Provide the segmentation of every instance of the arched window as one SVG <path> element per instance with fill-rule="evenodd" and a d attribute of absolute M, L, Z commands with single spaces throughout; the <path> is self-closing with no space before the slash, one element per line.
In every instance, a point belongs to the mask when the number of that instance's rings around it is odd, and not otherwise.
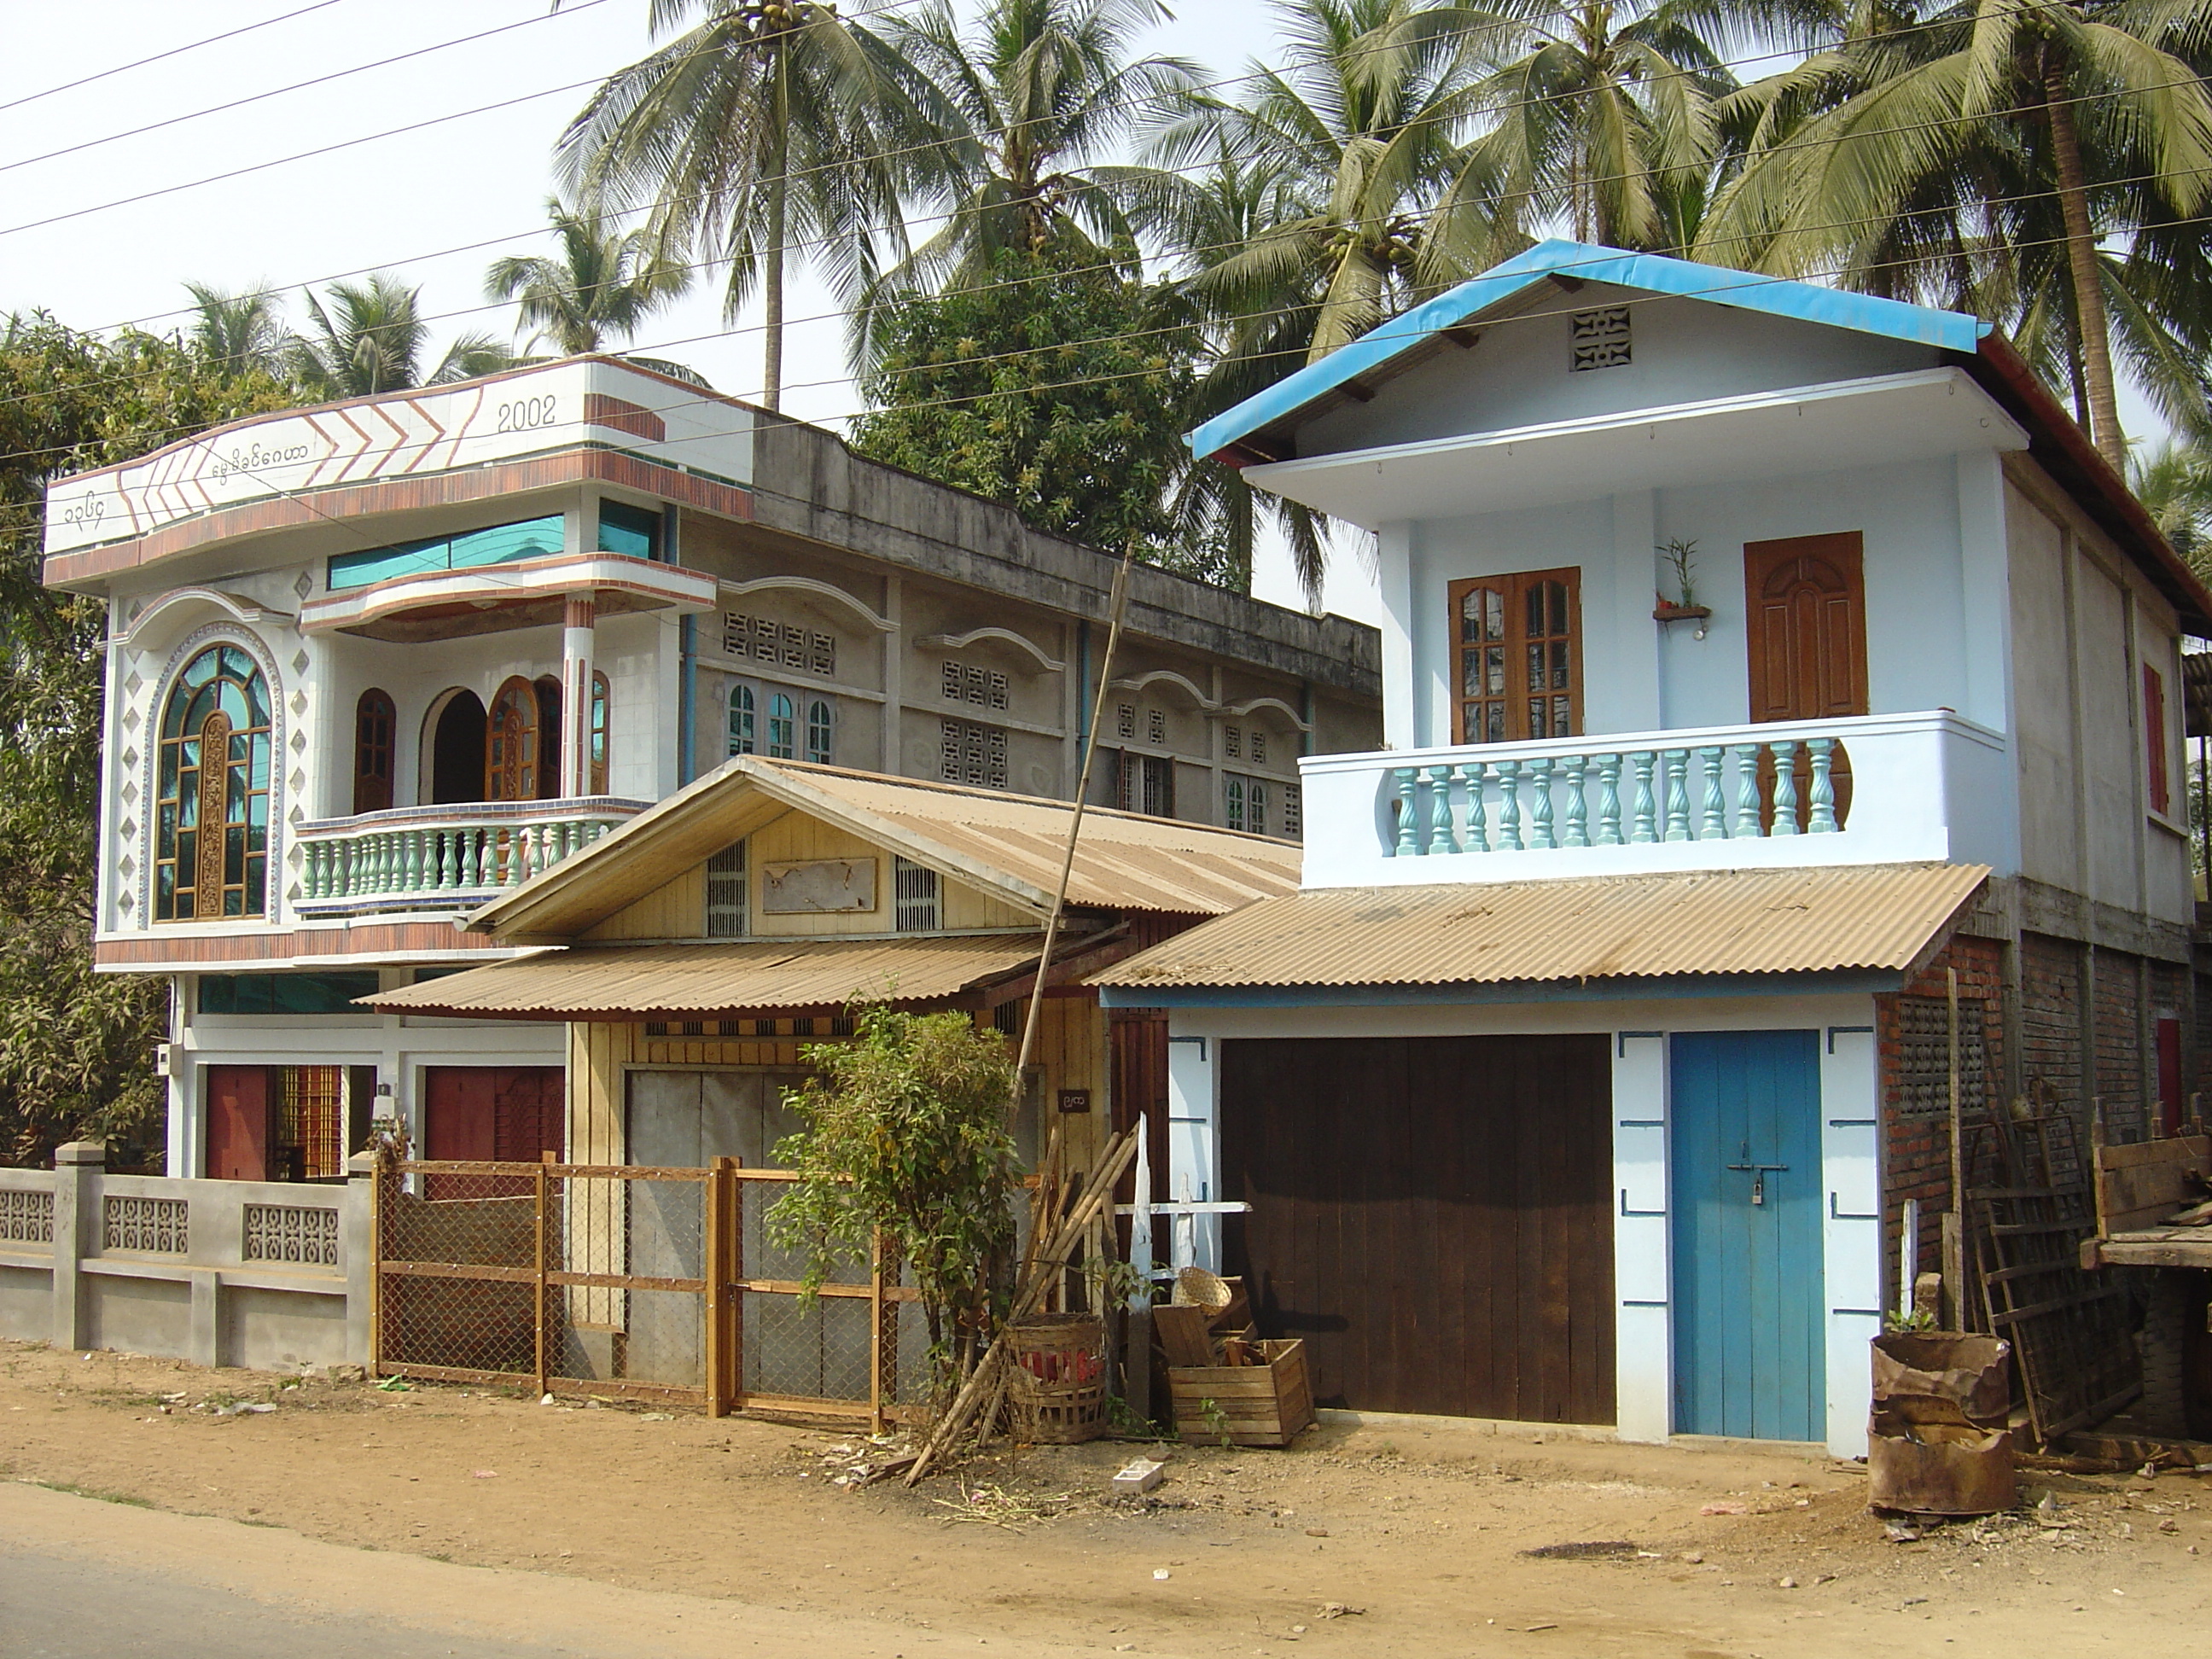
<path fill-rule="evenodd" d="M 606 794 L 608 787 L 610 684 L 604 672 L 593 671 L 590 714 L 588 792 L 595 796 Z"/>
<path fill-rule="evenodd" d="M 396 714 L 392 698 L 380 690 L 372 688 L 361 694 L 356 708 L 353 811 L 357 814 L 386 810 L 393 805 L 393 753 Z"/>
<path fill-rule="evenodd" d="M 731 685 L 728 696 L 727 755 L 753 754 L 757 750 L 755 694 L 750 687 L 742 684 Z"/>
<path fill-rule="evenodd" d="M 832 762 L 834 741 L 832 708 L 826 700 L 814 699 L 809 702 L 807 708 L 805 758 L 811 762 L 829 765 Z"/>
<path fill-rule="evenodd" d="M 769 700 L 766 753 L 772 758 L 795 758 L 795 714 L 792 697 L 781 693 L 772 693 Z"/>
<path fill-rule="evenodd" d="M 158 750 L 155 915 L 159 921 L 213 920 L 265 915 L 271 720 L 265 679 L 249 655 L 238 647 L 216 644 L 194 655 L 172 688 L 163 708 Z"/>
<path fill-rule="evenodd" d="M 485 751 L 484 795 L 486 800 L 527 800 L 538 798 L 538 690 L 529 680 L 515 676 L 501 685 L 488 714 Z"/>

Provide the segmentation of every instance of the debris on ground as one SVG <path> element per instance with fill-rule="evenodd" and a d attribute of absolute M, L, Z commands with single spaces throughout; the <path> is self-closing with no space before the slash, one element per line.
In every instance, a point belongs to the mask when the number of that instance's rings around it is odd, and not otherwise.
<path fill-rule="evenodd" d="M 1127 1464 L 1112 1477 L 1109 1488 L 1115 1496 L 1139 1496 L 1151 1492 L 1161 1485 L 1164 1476 L 1165 1462 L 1157 1460 L 1139 1457 Z"/>

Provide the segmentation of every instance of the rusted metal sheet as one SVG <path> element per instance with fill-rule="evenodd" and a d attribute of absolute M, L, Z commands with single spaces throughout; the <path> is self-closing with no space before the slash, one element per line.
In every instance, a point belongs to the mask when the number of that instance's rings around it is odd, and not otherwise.
<path fill-rule="evenodd" d="M 379 1008 L 459 1017 L 580 1019 L 595 1017 L 641 1019 L 841 1006 L 861 996 L 928 1002 L 1000 977 L 1034 960 L 1041 944 L 1040 935 L 999 935 L 878 939 L 800 939 L 742 943 L 578 948 L 489 965 L 382 994 L 371 1000 Z"/>
<path fill-rule="evenodd" d="M 1111 987 L 1334 986 L 1577 981 L 1619 977 L 1905 969 L 1972 899 L 1990 872 L 1984 866 L 1916 865 L 1691 872 L 1445 886 L 1323 889 L 1262 901 L 1193 929 L 1109 969 L 1091 982 Z"/>
<path fill-rule="evenodd" d="M 1897 1333 L 1881 1335 L 1871 1345 L 1872 1380 L 1869 1464 L 1870 1506 L 1878 1511 L 1973 1516 L 2008 1510 L 2017 1503 L 2010 1436 L 2005 1429 L 2011 1402 L 2010 1343 L 1973 1333 Z"/>

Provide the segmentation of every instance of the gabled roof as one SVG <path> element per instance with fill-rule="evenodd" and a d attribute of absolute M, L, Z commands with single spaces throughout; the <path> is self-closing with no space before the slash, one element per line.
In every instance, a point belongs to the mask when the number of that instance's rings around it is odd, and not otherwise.
<path fill-rule="evenodd" d="M 1073 806 L 1068 802 L 742 755 L 475 914 L 470 925 L 509 939 L 570 939 L 773 819 L 796 810 L 1042 918 L 1051 910 Z M 1302 855 L 1297 846 L 1264 837 L 1098 807 L 1086 809 L 1067 893 L 1071 905 L 1109 909 L 1212 915 L 1297 888 Z"/>
<path fill-rule="evenodd" d="M 1093 975 L 1090 983 L 1150 994 L 1171 988 L 1461 985 L 1862 970 L 1903 974 L 1968 906 L 1989 874 L 1988 867 L 1928 864 L 1662 873 L 1444 886 L 1317 889 L 1261 902 L 1177 935 Z"/>
<path fill-rule="evenodd" d="M 1200 427 L 1187 440 L 1198 457 L 1232 459 L 1239 441 L 1304 412 L 1357 380 L 1364 383 L 1354 395 L 1367 395 L 1376 380 L 1407 366 L 1400 362 L 1450 330 L 1467 327 L 1539 286 L 1603 283 L 1826 325 L 1969 354 L 1991 325 L 1972 316 L 1781 278 L 1662 256 L 1552 239 L 1390 319 Z"/>

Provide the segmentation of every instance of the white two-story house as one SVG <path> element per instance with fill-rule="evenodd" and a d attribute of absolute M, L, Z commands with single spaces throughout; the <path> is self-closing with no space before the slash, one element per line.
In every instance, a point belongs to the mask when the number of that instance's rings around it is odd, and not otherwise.
<path fill-rule="evenodd" d="M 1950 1193 L 1948 1092 L 1954 974 L 1968 1110 L 2034 1089 L 2081 1112 L 2096 1098 L 2123 1138 L 2179 1115 L 2192 1068 L 2191 889 L 2179 698 L 2181 636 L 2212 630 L 2212 599 L 2010 346 L 1978 319 L 1613 249 L 1550 241 L 1406 314 L 1209 423 L 1192 441 L 1261 486 L 1371 530 L 1380 542 L 1386 750 L 1306 758 L 1304 885 L 1158 945 L 1101 976 L 1109 1006 L 1165 1009 L 1173 1059 L 1165 1121 L 1178 1196 L 1252 1205 L 1206 1247 L 1245 1277 L 1265 1334 L 1307 1338 L 1321 1399 L 1357 1407 L 1613 1425 L 1622 1437 L 1747 1436 L 1864 1450 L 1869 1337 L 1898 1300 L 1900 1228 L 1913 1200 L 1919 1265 L 1936 1268 Z"/>
<path fill-rule="evenodd" d="M 736 755 L 818 763 L 1018 794 L 1072 795 L 1102 659 L 1114 559 L 1028 527 L 1008 510 L 852 455 L 838 438 L 620 359 L 586 356 L 459 384 L 253 417 L 112 468 L 56 479 L 48 489 L 46 580 L 104 599 L 110 613 L 96 959 L 101 971 L 161 975 L 172 983 L 167 1171 L 238 1179 L 337 1179 L 374 1117 L 398 1118 L 429 1157 L 531 1158 L 563 1147 L 565 1025 L 374 1012 L 356 1000 L 526 951 L 468 927 L 469 915 Z M 1099 795 L 1138 811 L 1297 839 L 1302 754 L 1372 744 L 1380 715 L 1374 630 L 1281 609 L 1140 567 L 1109 691 Z M 720 911 L 671 930 L 713 933 L 744 923 Z"/>

